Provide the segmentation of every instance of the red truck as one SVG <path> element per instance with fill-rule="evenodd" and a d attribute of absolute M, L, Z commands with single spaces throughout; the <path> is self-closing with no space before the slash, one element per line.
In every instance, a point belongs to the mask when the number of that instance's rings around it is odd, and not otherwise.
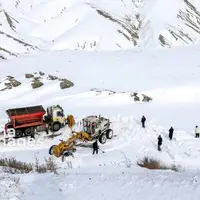
<path fill-rule="evenodd" d="M 41 104 L 37 106 L 19 108 L 15 108 L 6 110 L 6 112 L 9 118 L 9 122 L 5 125 L 5 130 L 6 134 L 11 133 L 12 133 L 13 130 L 14 137 L 19 138 L 23 136 L 29 136 L 34 134 L 36 130 L 40 130 L 38 129 L 45 130 L 47 128 L 53 131 L 57 131 L 62 127 L 63 127 L 67 124 L 67 120 L 65 116 L 64 115 L 62 107 L 58 106 L 51 106 L 47 108 L 47 115 L 45 110 Z"/>

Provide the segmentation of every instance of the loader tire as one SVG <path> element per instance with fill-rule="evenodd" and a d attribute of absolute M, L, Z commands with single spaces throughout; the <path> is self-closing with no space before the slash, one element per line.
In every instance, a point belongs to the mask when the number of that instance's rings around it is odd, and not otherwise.
<path fill-rule="evenodd" d="M 112 129 L 108 129 L 106 133 L 107 139 L 112 139 L 113 135 L 113 130 Z"/>
<path fill-rule="evenodd" d="M 22 130 L 18 129 L 19 130 L 15 130 L 15 136 L 16 138 L 20 138 L 24 135 L 23 134 Z"/>
<path fill-rule="evenodd" d="M 102 144 L 105 144 L 107 140 L 107 138 L 106 134 L 101 134 L 99 138 L 99 142 Z"/>
<path fill-rule="evenodd" d="M 61 126 L 61 124 L 57 122 L 56 121 L 53 125 L 53 127 L 52 127 L 54 132 L 56 132 L 60 130 Z"/>
<path fill-rule="evenodd" d="M 53 151 L 56 146 L 57 145 L 52 145 L 49 149 L 49 154 L 52 155 L 53 155 Z"/>

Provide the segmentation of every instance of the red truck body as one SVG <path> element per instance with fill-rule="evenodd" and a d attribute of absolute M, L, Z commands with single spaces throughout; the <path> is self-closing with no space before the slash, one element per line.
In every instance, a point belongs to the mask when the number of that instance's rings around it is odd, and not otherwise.
<path fill-rule="evenodd" d="M 10 123 L 11 123 L 14 129 L 31 127 L 43 125 L 43 116 L 44 116 L 46 112 L 43 107 L 44 106 L 39 105 L 39 106 L 28 107 L 20 108 L 9 109 L 5 111 L 10 119 Z"/>

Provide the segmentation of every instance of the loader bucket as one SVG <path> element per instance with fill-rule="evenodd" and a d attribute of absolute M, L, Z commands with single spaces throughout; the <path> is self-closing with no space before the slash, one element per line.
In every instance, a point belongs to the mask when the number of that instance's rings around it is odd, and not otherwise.
<path fill-rule="evenodd" d="M 73 116 L 74 115 L 69 115 L 67 121 L 68 121 L 68 125 L 71 129 L 73 126 L 74 124 L 75 126 L 75 120 Z"/>

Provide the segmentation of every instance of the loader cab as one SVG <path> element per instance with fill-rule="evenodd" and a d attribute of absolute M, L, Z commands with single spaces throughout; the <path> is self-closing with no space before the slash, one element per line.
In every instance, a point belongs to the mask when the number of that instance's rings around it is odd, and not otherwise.
<path fill-rule="evenodd" d="M 83 130 L 89 134 L 93 135 L 97 133 L 99 127 L 99 123 L 98 118 L 97 116 L 88 116 L 87 118 L 83 119 Z"/>

